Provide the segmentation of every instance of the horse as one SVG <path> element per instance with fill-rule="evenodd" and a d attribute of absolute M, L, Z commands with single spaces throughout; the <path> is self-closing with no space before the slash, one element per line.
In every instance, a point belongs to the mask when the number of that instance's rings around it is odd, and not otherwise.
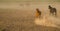
<path fill-rule="evenodd" d="M 56 8 L 54 8 L 49 5 L 50 13 L 51 14 L 56 16 L 57 15 L 57 11 Z"/>
<path fill-rule="evenodd" d="M 36 8 L 36 12 L 35 17 L 41 17 L 41 10 L 40 12 L 38 8 Z"/>

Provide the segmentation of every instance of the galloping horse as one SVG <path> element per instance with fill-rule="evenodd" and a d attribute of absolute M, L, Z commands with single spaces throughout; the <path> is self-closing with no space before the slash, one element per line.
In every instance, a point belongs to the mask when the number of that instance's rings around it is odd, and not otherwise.
<path fill-rule="evenodd" d="M 35 17 L 41 17 L 41 10 L 40 12 L 38 8 L 37 7 Z"/>
<path fill-rule="evenodd" d="M 50 14 L 51 14 L 56 16 L 57 14 L 56 8 L 52 8 L 49 4 Z"/>

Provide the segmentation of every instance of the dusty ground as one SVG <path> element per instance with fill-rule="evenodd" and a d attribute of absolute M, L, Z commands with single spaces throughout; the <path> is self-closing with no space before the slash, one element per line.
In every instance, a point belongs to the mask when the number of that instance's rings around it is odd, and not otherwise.
<path fill-rule="evenodd" d="M 48 11 L 48 8 L 47 7 L 46 8 L 44 6 L 48 6 L 48 5 L 44 5 L 42 4 L 42 5 L 40 5 L 40 6 L 38 5 L 38 6 L 36 6 L 37 7 L 33 6 L 33 9 L 32 6 L 29 8 L 28 6 L 26 9 L 24 8 L 24 9 L 9 9 L 7 6 L 6 8 L 1 8 L 2 7 L 2 5 L 0 6 L 0 29 L 1 31 L 60 31 L 60 28 L 57 28 L 57 27 L 50 27 L 50 26 L 36 25 L 34 21 L 35 21 L 35 17 L 34 16 L 35 15 L 35 8 L 37 8 L 38 7 L 39 8 L 39 7 L 42 7 L 40 8 L 43 13 L 42 14 L 44 16 L 45 14 L 48 15 L 49 14 L 49 12 L 47 12 Z M 60 14 L 59 13 L 60 13 L 60 10 L 59 10 L 59 5 L 55 5 L 58 10 L 58 18 L 60 19 Z M 31 7 L 32 9 L 30 9 Z M 3 6 L 4 6 L 4 5 Z M 53 6 L 53 5 L 52 5 Z M 13 8 L 13 7 L 12 7 Z M 35 7 L 35 8 L 34 8 Z M 45 10 L 45 11 L 44 11 Z M 48 13 L 48 14 L 47 13 Z"/>

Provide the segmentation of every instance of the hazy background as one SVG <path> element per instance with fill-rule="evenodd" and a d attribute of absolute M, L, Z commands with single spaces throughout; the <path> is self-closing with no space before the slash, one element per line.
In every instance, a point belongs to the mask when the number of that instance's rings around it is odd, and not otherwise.
<path fill-rule="evenodd" d="M 0 0 L 0 2 L 60 2 L 60 0 Z"/>
<path fill-rule="evenodd" d="M 28 7 L 33 7 L 36 8 L 40 6 L 43 6 L 44 7 L 44 6 L 47 6 L 52 4 L 54 6 L 54 5 L 58 5 L 60 3 L 60 0 L 0 0 L 0 8 L 19 8 L 19 9 L 23 7 L 27 7 L 28 6 Z M 19 6 L 22 6 L 22 7 Z M 38 6 L 36 7 L 36 6 Z"/>
<path fill-rule="evenodd" d="M 46 16 L 47 15 L 47 17 L 48 19 L 45 19 L 48 20 L 46 23 L 48 24 L 48 21 L 52 21 L 54 24 L 57 25 L 58 27 L 60 27 L 60 0 L 0 0 L 0 30 L 6 30 L 6 31 L 47 31 L 48 30 L 48 31 L 60 31 L 60 28 L 57 28 L 57 27 L 47 27 L 47 26 L 43 26 L 43 25 L 36 25 L 34 21 L 35 21 L 35 12 L 36 12 L 36 8 L 39 8 L 40 11 L 42 12 L 42 17 Z M 48 5 L 51 5 L 52 7 L 55 7 L 57 9 L 57 17 L 53 17 L 53 16 L 48 16 L 49 15 L 49 9 L 48 9 Z M 42 20 L 44 20 L 42 19 Z M 52 19 L 51 18 L 52 18 Z M 49 20 L 48 19 L 49 19 Z M 50 19 L 51 19 L 51 20 Z M 36 21 L 37 21 L 37 20 Z M 40 24 L 40 23 L 39 24 Z"/>

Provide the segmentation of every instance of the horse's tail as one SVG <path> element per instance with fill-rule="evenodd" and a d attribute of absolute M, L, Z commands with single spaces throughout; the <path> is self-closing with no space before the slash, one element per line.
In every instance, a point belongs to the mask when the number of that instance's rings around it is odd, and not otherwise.
<path fill-rule="evenodd" d="M 57 12 L 56 8 L 53 8 L 53 9 L 55 12 L 55 16 L 57 16 Z"/>
<path fill-rule="evenodd" d="M 54 8 L 55 12 L 57 12 L 56 9 L 57 8 Z"/>

